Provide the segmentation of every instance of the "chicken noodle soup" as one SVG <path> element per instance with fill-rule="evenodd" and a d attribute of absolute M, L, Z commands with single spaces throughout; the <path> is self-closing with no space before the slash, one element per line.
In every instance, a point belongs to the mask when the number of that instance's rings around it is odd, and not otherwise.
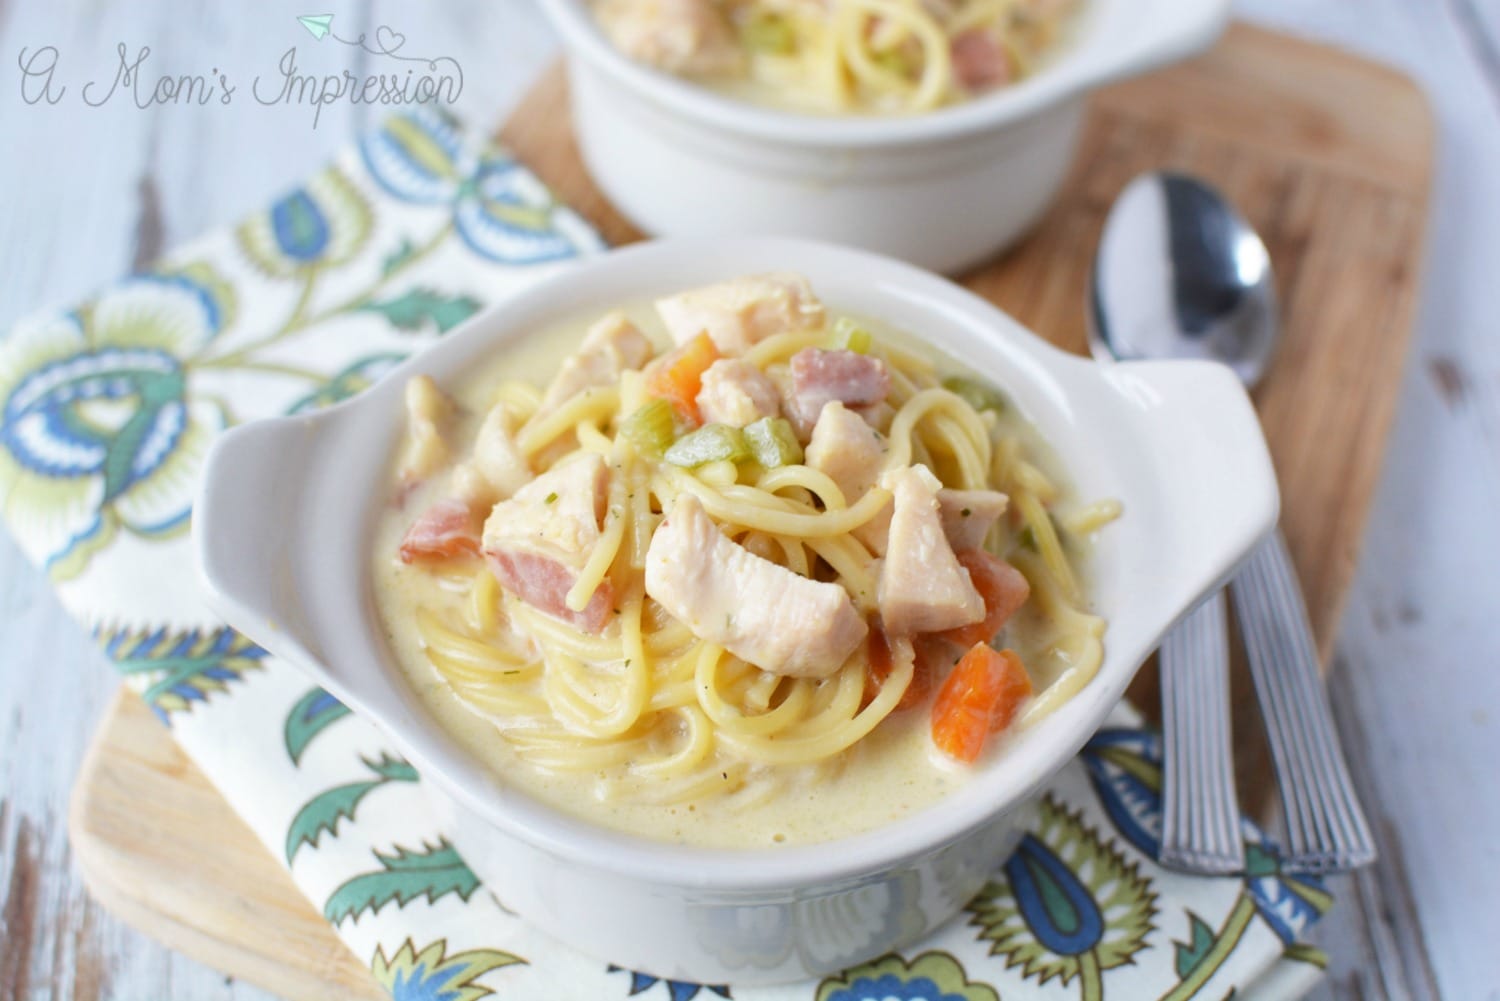
<path fill-rule="evenodd" d="M 597 318 L 587 327 L 531 339 L 449 394 L 421 376 L 407 385 L 408 429 L 394 471 L 393 502 L 375 541 L 375 596 L 393 651 L 431 711 L 508 782 L 571 814 L 648 837 L 719 847 L 817 841 L 869 829 L 929 804 L 962 782 L 966 764 L 995 753 L 1005 733 L 1041 717 L 1089 681 L 1101 660 L 1104 623 L 1090 614 L 1077 560 L 1088 535 L 1116 513 L 1109 505 L 1074 505 L 1036 434 L 991 385 L 962 375 L 917 340 L 827 310 L 800 276 L 775 274 L 746 277 Z"/>
<path fill-rule="evenodd" d="M 1028 75 L 1058 44 L 1072 18 L 1076 0 L 593 0 L 595 16 L 615 47 L 634 60 L 705 83 L 746 100 L 807 112 L 919 112 L 954 103 L 1014 82 Z"/>

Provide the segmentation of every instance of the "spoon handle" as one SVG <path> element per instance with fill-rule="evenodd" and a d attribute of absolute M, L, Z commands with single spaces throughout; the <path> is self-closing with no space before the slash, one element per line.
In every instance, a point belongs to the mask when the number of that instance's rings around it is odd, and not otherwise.
<path fill-rule="evenodd" d="M 1164 742 L 1163 823 L 1159 862 L 1170 868 L 1205 874 L 1230 874 L 1244 870 L 1243 842 L 1232 761 L 1228 684 L 1229 662 L 1224 593 L 1216 592 L 1204 601 L 1164 638 L 1160 652 Z"/>
<path fill-rule="evenodd" d="M 1307 611 L 1284 540 L 1278 529 L 1252 553 L 1231 587 L 1275 767 L 1289 836 L 1284 866 L 1293 871 L 1336 872 L 1373 863 L 1376 853 L 1371 831 L 1357 798 L 1341 747 L 1321 678 Z"/>

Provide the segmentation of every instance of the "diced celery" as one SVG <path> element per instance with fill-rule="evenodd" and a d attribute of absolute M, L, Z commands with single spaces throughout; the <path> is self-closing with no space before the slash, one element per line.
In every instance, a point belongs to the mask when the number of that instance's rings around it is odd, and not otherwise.
<path fill-rule="evenodd" d="M 978 411 L 991 410 L 1002 412 L 1006 406 L 1005 398 L 999 390 L 984 381 L 963 376 L 951 376 L 943 380 L 943 386 L 963 399 Z"/>
<path fill-rule="evenodd" d="M 803 450 L 790 423 L 782 418 L 764 417 L 745 427 L 743 434 L 752 455 L 759 464 L 767 469 L 772 469 L 787 465 L 797 464 L 803 462 Z"/>
<path fill-rule="evenodd" d="M 740 430 L 723 424 L 712 423 L 704 426 L 680 438 L 666 450 L 664 457 L 667 462 L 686 468 L 695 468 L 711 462 L 722 461 L 738 462 L 751 457 L 745 437 Z"/>
<path fill-rule="evenodd" d="M 840 317 L 835 321 L 829 342 L 830 349 L 842 349 L 861 354 L 868 354 L 873 346 L 873 337 L 869 331 L 849 317 Z"/>
<path fill-rule="evenodd" d="M 796 50 L 796 33 L 788 20 L 775 14 L 762 14 L 751 17 L 741 28 L 741 37 L 744 45 L 751 50 L 776 55 L 789 55 Z"/>
<path fill-rule="evenodd" d="M 643 405 L 623 421 L 620 427 L 620 434 L 633 444 L 641 454 L 653 457 L 661 456 L 673 443 L 675 435 L 674 412 L 670 403 L 662 399 L 653 399 Z"/>
<path fill-rule="evenodd" d="M 913 65 L 904 53 L 896 49 L 889 49 L 875 55 L 874 62 L 889 72 L 897 76 L 909 79 L 914 76 Z"/>

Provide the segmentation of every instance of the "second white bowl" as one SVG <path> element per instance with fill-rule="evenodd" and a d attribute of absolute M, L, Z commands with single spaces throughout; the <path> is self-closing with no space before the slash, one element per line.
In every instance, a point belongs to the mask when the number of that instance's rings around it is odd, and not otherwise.
<path fill-rule="evenodd" d="M 1040 218 L 1065 178 L 1081 130 L 1084 94 L 1095 87 L 1185 57 L 1210 45 L 1227 22 L 1228 0 L 1085 0 L 1078 31 L 1043 69 L 1019 83 L 955 106 L 913 116 L 814 116 L 752 105 L 633 62 L 614 49 L 595 24 L 586 0 L 541 0 L 568 49 L 573 123 L 585 163 L 606 196 L 641 228 L 654 235 L 775 234 L 831 240 L 882 252 L 946 274 L 974 265 L 1008 245 Z"/>

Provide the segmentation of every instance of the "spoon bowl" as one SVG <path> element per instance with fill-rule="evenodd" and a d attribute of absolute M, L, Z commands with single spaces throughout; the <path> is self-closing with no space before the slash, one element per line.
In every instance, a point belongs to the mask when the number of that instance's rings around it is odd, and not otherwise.
<path fill-rule="evenodd" d="M 1206 359 L 1228 364 L 1248 387 L 1255 385 L 1266 371 L 1277 337 L 1277 301 L 1269 253 L 1254 229 L 1219 192 L 1195 178 L 1173 172 L 1153 172 L 1136 177 L 1123 191 L 1108 215 L 1094 264 L 1088 312 L 1090 350 L 1099 360 Z"/>

